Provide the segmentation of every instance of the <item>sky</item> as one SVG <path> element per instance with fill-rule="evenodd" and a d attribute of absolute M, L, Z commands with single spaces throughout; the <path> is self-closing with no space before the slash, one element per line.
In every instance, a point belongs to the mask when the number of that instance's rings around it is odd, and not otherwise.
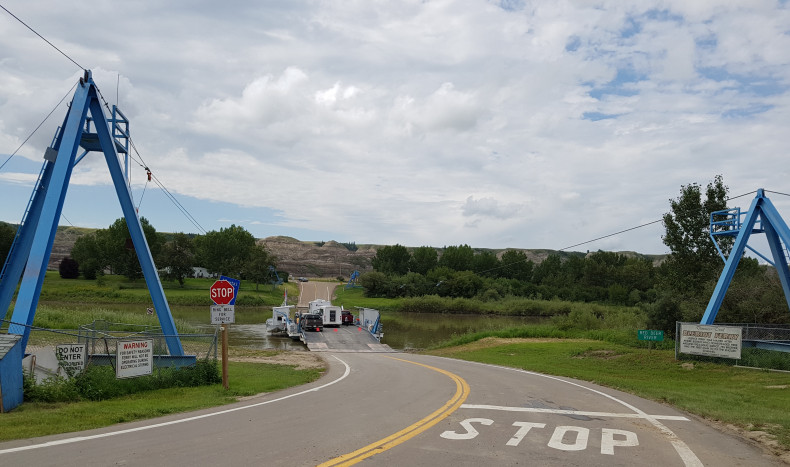
<path fill-rule="evenodd" d="M 560 249 L 660 219 L 684 184 L 707 185 L 719 173 L 734 197 L 764 188 L 781 213 L 790 219 L 790 150 L 790 7 L 786 1 L 608 1 L 459 0 L 455 1 L 271 1 L 65 2 L 53 0 L 0 0 L 1 4 L 71 58 L 67 58 L 0 9 L 0 165 L 21 146 L 0 170 L 0 221 L 20 222 L 47 148 L 66 113 L 72 87 L 87 67 L 105 98 L 125 112 L 137 151 L 130 175 L 135 204 L 157 231 L 199 233 L 238 225 L 259 238 L 283 234 L 303 240 L 439 247 L 466 244 L 476 248 Z M 93 152 L 75 167 L 59 224 L 104 229 L 122 215 L 103 156 Z M 666 254 L 661 222 L 576 247 L 572 251 L 600 250 Z M 146 176 L 145 165 L 180 206 Z M 730 202 L 747 209 L 754 194 Z M 52 110 L 52 115 L 21 145 Z"/>

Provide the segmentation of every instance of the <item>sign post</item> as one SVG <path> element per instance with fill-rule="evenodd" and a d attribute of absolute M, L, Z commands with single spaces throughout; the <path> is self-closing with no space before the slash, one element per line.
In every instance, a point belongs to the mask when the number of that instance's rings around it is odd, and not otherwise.
<path fill-rule="evenodd" d="M 235 300 L 237 288 L 227 280 L 223 279 L 215 282 L 210 288 L 210 296 L 215 305 L 211 306 L 211 324 L 220 324 L 222 347 L 222 380 L 223 386 L 226 390 L 229 388 L 228 381 L 228 326 L 235 322 Z"/>

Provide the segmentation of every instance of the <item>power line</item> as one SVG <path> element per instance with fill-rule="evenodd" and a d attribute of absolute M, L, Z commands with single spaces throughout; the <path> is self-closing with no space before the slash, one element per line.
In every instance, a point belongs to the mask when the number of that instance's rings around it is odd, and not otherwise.
<path fill-rule="evenodd" d="M 606 235 L 590 240 L 572 245 L 558 250 L 558 251 L 562 251 L 582 245 L 617 235 L 651 225 L 663 221 L 663 219 L 659 219 L 640 225 L 623 230 L 610 234 Z"/>
<path fill-rule="evenodd" d="M 19 18 L 11 12 L 4 6 L 0 3 L 0 8 L 1 8 L 27 28 L 39 37 L 56 50 L 82 70 L 86 70 L 86 68 L 81 65 L 60 49 Z"/>
<path fill-rule="evenodd" d="M 31 133 L 27 137 L 20 145 L 0 166 L 0 171 L 8 163 L 27 142 L 36 132 L 47 120 L 62 103 L 69 95 L 76 86 L 77 84 L 76 82 L 71 88 L 47 115 Z"/>

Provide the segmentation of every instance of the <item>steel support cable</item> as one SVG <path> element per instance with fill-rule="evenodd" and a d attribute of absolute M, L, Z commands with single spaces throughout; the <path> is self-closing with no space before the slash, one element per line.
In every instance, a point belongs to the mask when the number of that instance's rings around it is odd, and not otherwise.
<path fill-rule="evenodd" d="M 644 227 L 652 225 L 663 221 L 663 218 L 616 232 L 583 242 L 578 243 L 558 250 L 556 251 L 564 251 L 568 249 L 583 245 L 607 238 Z M 520 261 L 503 265 L 483 271 L 479 273 L 484 273 L 511 266 L 519 263 Z M 728 201 L 746 196 L 757 192 L 755 191 L 748 192 L 743 194 L 727 198 L 726 201 Z M 768 190 L 764 190 L 768 192 L 789 196 L 790 194 L 775 192 Z"/>
<path fill-rule="evenodd" d="M 763 191 L 767 192 L 790 197 L 790 194 L 775 191 L 767 190 L 767 189 Z"/>
<path fill-rule="evenodd" d="M 199 230 L 205 234 L 207 232 L 189 212 L 164 185 L 155 175 L 151 174 L 155 184 L 164 191 L 166 195 L 179 211 Z M 129 143 L 133 151 L 129 153 L 131 160 L 138 164 L 142 168 L 148 170 L 148 167 L 138 149 L 137 149 L 133 139 L 129 135 Z M 109 104 L 104 97 L 100 89 L 96 86 L 99 96 L 108 110 L 110 110 Z M 142 201 L 142 196 L 139 202 L 140 204 Z"/>
<path fill-rule="evenodd" d="M 0 171 L 7 164 L 28 141 L 41 127 L 55 111 L 71 93 L 77 85 L 77 81 L 71 88 L 47 115 L 38 125 L 27 137 L 20 145 L 0 166 Z"/>
<path fill-rule="evenodd" d="M 187 218 L 193 225 L 205 234 L 206 230 L 201 225 L 164 185 L 156 176 L 153 172 L 151 175 L 153 182 L 162 189 L 171 201 Z M 131 136 L 129 139 L 131 147 L 139 159 L 139 161 L 135 160 L 141 167 L 147 170 L 148 166 L 145 162 L 138 150 Z"/>
<path fill-rule="evenodd" d="M 0 3 L 0 7 L 4 10 L 15 19 L 39 37 L 65 57 L 73 63 L 82 70 L 86 70 L 86 68 L 81 65 L 68 55 L 48 40 L 10 11 L 4 6 Z"/>
<path fill-rule="evenodd" d="M 613 233 L 599 237 L 594 239 L 579 243 L 557 250 L 562 251 L 582 245 L 594 242 L 603 239 L 607 238 L 644 227 L 664 221 L 663 219 L 659 219 L 650 222 L 633 227 L 626 229 Z"/>

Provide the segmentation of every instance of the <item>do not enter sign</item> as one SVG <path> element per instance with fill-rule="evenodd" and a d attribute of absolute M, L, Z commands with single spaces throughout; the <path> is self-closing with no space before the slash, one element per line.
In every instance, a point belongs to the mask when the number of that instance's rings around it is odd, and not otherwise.
<path fill-rule="evenodd" d="M 234 297 L 234 293 L 235 289 L 231 283 L 225 280 L 217 280 L 210 288 L 210 298 L 218 305 L 226 305 L 230 303 Z"/>

